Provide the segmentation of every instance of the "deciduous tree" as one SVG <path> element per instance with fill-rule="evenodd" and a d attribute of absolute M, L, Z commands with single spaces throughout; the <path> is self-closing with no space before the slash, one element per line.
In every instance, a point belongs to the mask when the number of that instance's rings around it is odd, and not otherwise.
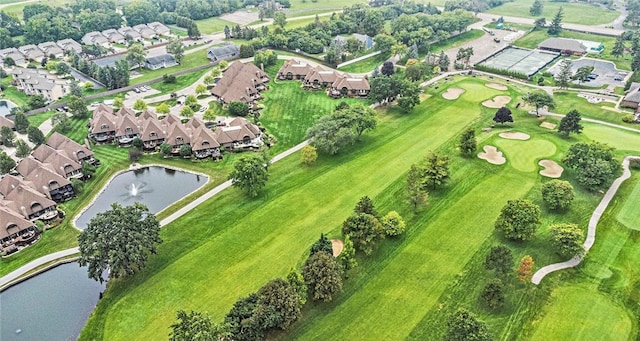
<path fill-rule="evenodd" d="M 228 108 L 229 114 L 233 116 L 242 116 L 242 117 L 246 116 L 249 112 L 249 108 L 247 104 L 243 102 L 238 101 L 229 103 Z"/>
<path fill-rule="evenodd" d="M 408 174 L 407 183 L 407 196 L 414 209 L 414 214 L 418 208 L 426 203 L 428 196 L 427 192 L 424 188 L 424 172 L 423 168 L 418 165 L 413 164 L 410 169 Z"/>
<path fill-rule="evenodd" d="M 302 148 L 301 152 L 302 158 L 302 162 L 306 165 L 308 166 L 314 163 L 317 159 L 317 152 L 316 148 L 310 145 L 306 145 L 306 146 Z"/>
<path fill-rule="evenodd" d="M 536 107 L 536 115 L 539 116 L 539 109 L 546 106 L 549 110 L 555 108 L 555 103 L 552 97 L 548 93 L 542 91 L 532 92 L 522 97 L 525 102 Z"/>
<path fill-rule="evenodd" d="M 73 116 L 74 118 L 79 119 L 83 119 L 89 117 L 90 111 L 88 110 L 86 102 L 80 97 L 72 96 L 69 101 L 68 105 L 69 111 Z"/>
<path fill-rule="evenodd" d="M 508 274 L 512 273 L 513 269 L 514 262 L 512 252 L 509 248 L 503 245 L 499 245 L 491 248 L 485 259 L 484 264 L 485 269 L 490 270 L 494 270 L 497 276 L 498 277 L 504 280 L 506 279 Z"/>
<path fill-rule="evenodd" d="M 133 108 L 134 110 L 141 111 L 147 109 L 147 105 L 145 101 L 141 99 L 137 99 L 134 103 Z"/>
<path fill-rule="evenodd" d="M 242 155 L 234 164 L 234 168 L 228 178 L 231 179 L 234 186 L 246 192 L 253 197 L 257 196 L 265 185 L 268 178 L 268 166 L 260 155 Z"/>
<path fill-rule="evenodd" d="M 483 321 L 478 320 L 476 316 L 464 308 L 460 308 L 448 318 L 446 325 L 447 329 L 444 339 L 446 341 L 488 341 L 492 340 L 492 336 L 490 334 L 486 325 Z"/>
<path fill-rule="evenodd" d="M 582 256 L 585 251 L 582 245 L 585 239 L 583 230 L 577 224 L 555 224 L 550 227 L 552 243 L 556 250 L 556 252 L 563 256 L 567 257 Z"/>
<path fill-rule="evenodd" d="M 437 152 L 433 152 L 428 155 L 425 158 L 426 163 L 423 169 L 424 173 L 424 185 L 430 187 L 434 189 L 445 184 L 450 177 L 449 166 L 449 157 L 441 154 Z"/>
<path fill-rule="evenodd" d="M 202 341 L 225 340 L 230 336 L 227 325 L 218 325 L 212 322 L 210 316 L 202 312 L 192 311 L 188 313 L 183 310 L 179 310 L 177 313 L 177 320 L 170 326 L 171 330 L 169 337 L 170 341 Z"/>
<path fill-rule="evenodd" d="M 182 117 L 189 118 L 193 117 L 194 113 L 193 109 L 190 107 L 185 105 L 182 109 L 181 108 L 180 114 Z"/>
<path fill-rule="evenodd" d="M 576 178 L 579 184 L 592 191 L 605 187 L 610 184 L 621 169 L 621 165 L 614 157 L 614 149 L 602 143 L 593 142 L 591 143 L 576 143 L 570 147 L 563 160 L 566 166 L 574 170 Z"/>
<path fill-rule="evenodd" d="M 355 260 L 355 255 L 356 251 L 352 241 L 349 236 L 344 236 L 343 249 L 339 256 L 338 255 L 337 261 L 341 264 L 344 271 L 347 271 L 354 268 L 358 265 L 356 258 Z"/>
<path fill-rule="evenodd" d="M 469 128 L 461 135 L 459 147 L 462 154 L 466 156 L 470 156 L 474 155 L 477 149 L 477 142 L 475 136 L 475 131 L 473 128 Z"/>
<path fill-rule="evenodd" d="M 495 223 L 495 228 L 503 233 L 505 238 L 522 241 L 528 240 L 534 236 L 540 222 L 540 210 L 538 206 L 529 200 L 523 199 L 517 199 L 515 200 L 509 200 L 506 205 L 502 208 L 501 213 Z"/>
<path fill-rule="evenodd" d="M 14 124 L 17 132 L 23 134 L 27 133 L 27 129 L 29 126 L 29 122 L 26 117 L 23 110 L 21 108 L 17 107 L 11 109 L 11 112 L 14 116 Z"/>
<path fill-rule="evenodd" d="M 542 187 L 542 198 L 545 203 L 549 209 L 554 210 L 563 210 L 568 208 L 571 204 L 574 198 L 574 191 L 573 187 L 569 182 L 555 179 L 545 183 Z"/>
<path fill-rule="evenodd" d="M 44 134 L 40 131 L 38 127 L 32 126 L 27 127 L 27 132 L 28 140 L 36 145 L 36 146 L 41 144 L 44 143 L 45 139 Z"/>
<path fill-rule="evenodd" d="M 376 243 L 384 237 L 384 232 L 382 226 L 376 217 L 370 214 L 362 213 L 354 213 L 344 221 L 342 229 L 343 235 L 348 235 L 353 242 L 356 249 L 357 250 L 369 255 L 373 252 Z"/>
<path fill-rule="evenodd" d="M 386 76 L 390 76 L 394 74 L 395 72 L 394 66 L 393 62 L 389 61 L 387 61 L 383 63 L 381 70 L 382 75 Z"/>
<path fill-rule="evenodd" d="M 559 70 L 555 77 L 556 83 L 561 89 L 568 87 L 573 76 L 572 69 L 572 64 L 571 60 L 567 58 L 561 61 L 559 66 Z"/>
<path fill-rule="evenodd" d="M 145 64 L 146 56 L 146 52 L 142 44 L 136 43 L 130 46 L 127 51 L 126 60 L 128 61 L 129 65 L 139 67 Z"/>
<path fill-rule="evenodd" d="M 390 211 L 381 219 L 381 223 L 386 236 L 393 237 L 398 236 L 404 233 L 406 228 L 406 224 L 404 220 L 397 211 Z"/>
<path fill-rule="evenodd" d="M 14 145 L 15 137 L 15 133 L 10 127 L 6 126 L 2 126 L 0 129 L 0 143 L 2 144 L 6 147 L 13 147 Z"/>
<path fill-rule="evenodd" d="M 580 123 L 581 119 L 581 115 L 578 111 L 574 109 L 567 113 L 561 120 L 558 127 L 558 130 L 563 136 L 568 137 L 571 132 L 578 134 L 582 132 L 583 127 Z"/>
<path fill-rule="evenodd" d="M 80 255 L 78 262 L 82 266 L 88 266 L 89 278 L 104 282 L 103 274 L 105 270 L 109 269 L 109 278 L 117 278 L 130 275 L 141 269 L 146 265 L 149 255 L 157 252 L 156 246 L 163 241 L 159 236 L 160 226 L 156 218 L 145 205 L 138 203 L 124 207 L 117 203 L 112 203 L 110 209 L 97 215 L 89 221 L 87 228 L 78 236 Z"/>
<path fill-rule="evenodd" d="M 342 269 L 333 256 L 323 252 L 318 252 L 308 258 L 304 265 L 302 273 L 308 288 L 308 292 L 314 300 L 331 301 L 334 295 L 342 289 Z"/>
<path fill-rule="evenodd" d="M 159 114 L 163 114 L 165 115 L 170 113 L 170 107 L 164 102 L 160 103 L 155 109 L 155 111 Z"/>
<path fill-rule="evenodd" d="M 17 139 L 15 143 L 16 150 L 16 154 L 15 155 L 20 158 L 21 158 L 25 157 L 29 155 L 31 151 L 31 149 L 25 141 L 21 139 Z"/>
<path fill-rule="evenodd" d="M 529 255 L 525 255 L 520 261 L 519 266 L 517 271 L 518 277 L 519 280 L 526 283 L 530 281 L 533 274 L 534 265 L 534 261 L 532 257 Z"/>
<path fill-rule="evenodd" d="M 542 14 L 543 8 L 544 6 L 541 0 L 535 0 L 529 10 L 529 13 L 533 16 L 538 16 Z"/>
<path fill-rule="evenodd" d="M 493 121 L 499 124 L 503 124 L 507 122 L 514 122 L 513 119 L 511 110 L 508 108 L 503 106 L 497 110 L 493 118 Z"/>
<path fill-rule="evenodd" d="M 0 151 L 0 174 L 6 174 L 10 172 L 11 170 L 15 168 L 16 164 L 14 160 L 4 151 Z"/>
<path fill-rule="evenodd" d="M 170 39 L 168 44 L 166 47 L 167 52 L 173 55 L 177 62 L 181 63 L 182 59 L 184 56 L 184 47 L 182 41 L 179 37 L 175 37 Z"/>

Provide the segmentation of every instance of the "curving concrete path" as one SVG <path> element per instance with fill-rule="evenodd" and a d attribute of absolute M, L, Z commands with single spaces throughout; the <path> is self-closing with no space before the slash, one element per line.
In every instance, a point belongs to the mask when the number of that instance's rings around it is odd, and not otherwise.
<path fill-rule="evenodd" d="M 4 290 L 12 285 L 17 283 L 24 279 L 23 276 L 29 272 L 50 262 L 79 253 L 78 247 L 72 248 L 52 253 L 32 261 L 28 263 L 8 274 L 0 278 L 0 291 Z M 160 226 L 163 227 L 184 215 L 207 200 L 218 194 L 224 190 L 232 186 L 232 181 L 228 180 L 212 189 L 194 200 L 167 217 L 160 221 Z M 301 143 L 273 157 L 270 161 L 271 165 L 291 155 L 300 150 L 309 143 L 306 140 Z"/>
<path fill-rule="evenodd" d="M 596 230 L 598 222 L 621 185 L 626 179 L 630 178 L 631 174 L 629 167 L 629 163 L 631 159 L 640 159 L 640 156 L 628 156 L 623 159 L 622 165 L 623 169 L 623 174 L 614 181 L 593 213 L 588 224 L 588 230 L 586 239 L 583 245 L 586 255 L 595 242 Z M 532 277 L 532 283 L 538 285 L 544 277 L 550 273 L 560 270 L 574 267 L 579 265 L 584 256 L 577 256 L 567 261 L 551 264 L 543 267 L 537 271 L 535 273 Z"/>

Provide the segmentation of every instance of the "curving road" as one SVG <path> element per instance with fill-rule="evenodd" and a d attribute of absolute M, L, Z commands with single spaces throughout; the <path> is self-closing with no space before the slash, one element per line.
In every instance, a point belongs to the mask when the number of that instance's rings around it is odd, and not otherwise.
<path fill-rule="evenodd" d="M 583 245 L 586 255 L 595 242 L 597 224 L 614 196 L 623 182 L 631 176 L 631 173 L 629 169 L 629 163 L 631 159 L 640 159 L 640 156 L 626 156 L 622 162 L 623 174 L 615 180 L 604 196 L 599 204 L 594 211 L 589 222 L 587 236 Z M 551 264 L 541 268 L 532 276 L 532 283 L 538 285 L 547 274 L 560 270 L 574 267 L 579 265 L 584 256 L 577 256 L 567 261 Z"/>

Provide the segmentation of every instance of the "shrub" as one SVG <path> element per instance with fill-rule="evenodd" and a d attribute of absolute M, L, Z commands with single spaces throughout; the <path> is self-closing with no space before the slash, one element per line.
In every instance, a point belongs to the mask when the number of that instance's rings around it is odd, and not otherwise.
<path fill-rule="evenodd" d="M 552 239 L 552 243 L 556 250 L 556 252 L 563 256 L 569 257 L 580 256 L 584 254 L 584 250 L 582 243 L 584 240 L 584 232 L 577 224 L 554 224 L 550 228 Z"/>
<path fill-rule="evenodd" d="M 391 211 L 384 216 L 381 221 L 384 231 L 386 235 L 391 237 L 400 235 L 404 233 L 406 228 L 406 224 L 402 217 L 395 211 Z"/>
<path fill-rule="evenodd" d="M 571 204 L 574 198 L 574 190 L 572 186 L 569 182 L 560 180 L 551 180 L 543 185 L 542 190 L 542 196 L 543 200 L 548 207 L 552 210 L 563 210 L 568 208 Z"/>
<path fill-rule="evenodd" d="M 622 117 L 622 121 L 626 123 L 636 123 L 636 119 L 634 115 L 632 114 L 627 114 Z"/>

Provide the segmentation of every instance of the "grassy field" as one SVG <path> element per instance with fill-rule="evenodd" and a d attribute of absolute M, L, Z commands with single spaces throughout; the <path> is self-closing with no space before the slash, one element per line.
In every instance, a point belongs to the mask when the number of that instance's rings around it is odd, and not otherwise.
<path fill-rule="evenodd" d="M 619 13 L 616 11 L 604 9 L 599 6 L 578 3 L 556 2 L 552 2 L 546 1 L 544 4 L 543 14 L 539 17 L 546 17 L 548 22 L 554 17 L 560 7 L 562 7 L 564 15 L 563 22 L 568 23 L 587 24 L 591 25 L 606 24 L 611 22 L 618 17 Z M 536 18 L 530 15 L 529 10 L 534 1 L 532 0 L 517 0 L 510 2 L 506 2 L 502 5 L 489 10 L 486 12 L 493 14 L 516 17 Z"/>
<path fill-rule="evenodd" d="M 44 112 L 33 115 L 29 115 L 27 118 L 31 126 L 32 125 L 38 127 L 43 123 L 51 118 L 55 113 L 55 111 L 51 110 Z"/>
<path fill-rule="evenodd" d="M 157 96 L 167 94 L 190 86 L 196 82 L 205 74 L 211 70 L 210 67 L 202 70 L 184 75 L 176 77 L 176 83 L 168 83 L 160 82 L 150 85 L 150 87 L 161 92 L 148 96 Z"/>
<path fill-rule="evenodd" d="M 384 54 L 382 53 L 377 55 L 339 68 L 338 70 L 345 72 L 354 73 L 366 73 L 370 72 L 377 67 L 381 67 L 381 65 L 391 56 L 388 54 Z"/>
<path fill-rule="evenodd" d="M 294 17 L 310 15 L 341 10 L 346 7 L 359 3 L 368 3 L 363 0 L 334 0 L 316 1 L 316 2 L 305 0 L 290 0 L 291 7 L 285 11 L 287 17 Z"/>
<path fill-rule="evenodd" d="M 156 70 L 142 70 L 138 71 L 142 74 L 142 76 L 131 79 L 130 84 L 132 85 L 139 84 L 146 81 L 157 78 L 161 77 L 165 74 L 172 74 L 179 71 L 185 70 L 210 63 L 206 56 L 206 50 L 202 50 L 194 53 L 187 54 L 184 56 L 180 65 L 168 68 L 164 68 Z M 188 77 L 193 77 L 191 73 L 191 75 L 185 75 Z"/>
<path fill-rule="evenodd" d="M 640 230 L 640 215 L 637 214 L 636 204 L 640 198 L 640 183 L 638 183 L 633 189 L 627 200 L 624 204 L 620 210 L 617 215 L 617 220 L 628 228 L 636 230 Z"/>
<path fill-rule="evenodd" d="M 576 110 L 580 112 L 582 116 L 616 124 L 627 126 L 634 128 L 638 128 L 637 125 L 625 123 L 622 119 L 627 113 L 621 113 L 605 108 L 614 108 L 615 104 L 608 102 L 602 102 L 598 104 L 589 103 L 585 98 L 578 96 L 576 92 L 560 91 L 556 91 L 554 94 L 554 98 L 556 105 L 556 107 L 553 112 L 565 114 L 572 110 Z"/>
<path fill-rule="evenodd" d="M 445 51 L 449 49 L 458 47 L 465 43 L 482 37 L 485 33 L 484 31 L 476 29 L 472 29 L 455 36 L 433 44 L 430 47 L 430 51 L 433 53 L 438 53 L 441 51 Z"/>
<path fill-rule="evenodd" d="M 500 151 L 502 151 L 512 167 L 520 171 L 527 172 L 532 172 L 537 170 L 538 168 L 537 162 L 541 159 L 552 156 L 556 153 L 556 146 L 550 141 L 534 138 L 526 141 L 501 139 L 495 141 L 496 145 Z"/>
<path fill-rule="evenodd" d="M 209 18 L 195 21 L 198 26 L 199 31 L 203 34 L 209 34 L 214 33 L 223 32 L 225 26 L 229 26 L 231 28 L 237 25 L 232 22 L 222 19 L 218 17 Z"/>
<path fill-rule="evenodd" d="M 610 61 L 614 63 L 619 70 L 631 70 L 631 57 L 628 53 L 619 58 L 610 55 L 615 42 L 615 37 L 607 37 L 585 33 L 564 30 L 558 35 L 559 37 L 594 41 L 602 43 L 605 47 L 602 53 L 598 54 L 588 54 L 587 57 Z M 533 49 L 537 47 L 537 45 L 550 37 L 545 30 L 535 30 L 516 40 L 513 44 L 515 46 Z"/>

